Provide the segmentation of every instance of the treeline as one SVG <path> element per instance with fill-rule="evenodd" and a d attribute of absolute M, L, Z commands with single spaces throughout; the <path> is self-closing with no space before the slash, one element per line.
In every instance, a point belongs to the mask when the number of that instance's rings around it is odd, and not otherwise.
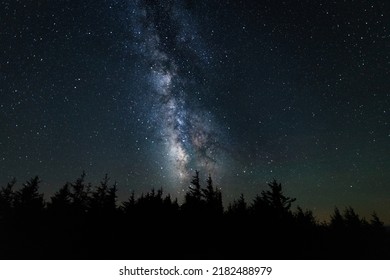
<path fill-rule="evenodd" d="M 292 204 L 297 200 L 284 195 L 282 185 L 275 180 L 268 184 L 269 188 L 255 197 L 253 201 L 247 202 L 242 195 L 231 203 L 224 210 L 221 191 L 215 187 L 210 175 L 203 187 L 197 170 L 182 204 L 168 195 L 164 195 L 163 190 L 152 190 L 136 198 L 133 192 L 126 202 L 117 203 L 117 184 L 111 184 L 107 174 L 97 187 L 85 182 L 85 172 L 74 182 L 65 184 L 46 202 L 39 190 L 40 179 L 36 177 L 28 181 L 19 189 L 15 190 L 15 179 L 0 189 L 0 258 L 5 259 L 390 259 L 390 238 L 381 220 L 374 212 L 370 220 L 362 219 L 350 206 L 341 212 L 337 207 L 327 223 L 317 221 L 312 212 L 298 207 L 293 212 Z"/>

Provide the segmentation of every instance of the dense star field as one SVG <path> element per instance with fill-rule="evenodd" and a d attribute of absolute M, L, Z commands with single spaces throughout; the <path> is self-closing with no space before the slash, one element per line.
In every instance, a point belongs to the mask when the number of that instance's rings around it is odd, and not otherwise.
<path fill-rule="evenodd" d="M 154 0 L 34 1 L 11 0 L 0 2 L 0 183 L 3 187 L 15 176 L 20 184 L 38 174 L 42 179 L 41 190 L 47 195 L 53 194 L 67 181 L 74 181 L 85 169 L 88 181 L 96 183 L 107 174 L 118 183 L 119 199 L 126 199 L 134 189 L 136 195 L 160 187 L 181 201 L 196 169 L 204 181 L 210 173 L 216 185 L 221 188 L 225 205 L 243 193 L 248 201 L 263 190 L 274 177 L 281 182 L 287 194 L 298 198 L 297 203 L 313 212 L 320 220 L 328 217 L 335 207 L 352 206 L 358 213 L 368 217 L 374 209 L 387 225 L 390 221 L 390 132 L 389 128 L 390 60 L 390 3 L 386 1 L 234 1 Z"/>

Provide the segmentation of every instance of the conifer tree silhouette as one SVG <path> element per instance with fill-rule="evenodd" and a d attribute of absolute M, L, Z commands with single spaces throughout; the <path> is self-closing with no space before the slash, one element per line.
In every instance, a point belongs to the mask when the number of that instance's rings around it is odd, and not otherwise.
<path fill-rule="evenodd" d="M 57 191 L 51 198 L 51 202 L 49 202 L 47 206 L 50 211 L 53 211 L 60 215 L 67 213 L 68 213 L 72 206 L 72 195 L 69 188 L 69 183 L 67 183 Z"/>
<path fill-rule="evenodd" d="M 175 213 L 179 210 L 179 206 L 177 198 L 175 198 L 172 202 L 172 199 L 170 195 L 169 194 L 164 198 L 163 203 L 163 207 L 165 210 L 165 211 L 170 213 L 171 214 L 177 214 Z"/>
<path fill-rule="evenodd" d="M 77 213 L 75 213 L 72 200 L 72 194 L 70 190 L 70 183 L 66 183 L 50 198 L 50 202 L 47 203 L 47 208 L 48 218 L 46 222 L 50 225 L 45 232 L 47 242 L 52 245 L 45 250 L 51 256 L 55 258 L 73 258 L 77 255 L 71 255 L 77 252 L 75 249 L 77 243 L 73 239 L 77 234 L 79 230 L 76 226 L 76 222 L 78 219 Z"/>
<path fill-rule="evenodd" d="M 90 200 L 90 204 L 91 210 L 96 212 L 108 214 L 113 212 L 116 210 L 117 188 L 116 183 L 113 184 L 113 186 L 109 187 L 109 180 L 110 180 L 107 173 L 96 189 L 96 190 L 92 192 L 92 196 Z"/>
<path fill-rule="evenodd" d="M 292 219 L 292 214 L 290 210 L 292 202 L 296 200 L 295 198 L 291 198 L 284 195 L 282 189 L 282 185 L 275 180 L 268 184 L 270 190 L 262 191 L 261 195 L 257 195 L 253 201 L 250 208 L 250 212 L 258 219 L 262 220 L 262 224 L 266 227 L 271 225 L 275 225 L 285 223 L 287 219 Z"/>
<path fill-rule="evenodd" d="M 294 220 L 291 226 L 289 243 L 291 243 L 291 249 L 297 252 L 300 252 L 301 257 L 305 259 L 311 259 L 313 254 L 313 248 L 316 248 L 316 246 L 322 246 L 322 244 L 315 244 L 318 242 L 320 233 L 318 225 L 316 220 L 311 210 L 304 210 L 298 206 L 296 211 L 293 215 Z"/>
<path fill-rule="evenodd" d="M 77 179 L 75 183 L 71 183 L 72 190 L 71 195 L 72 200 L 73 208 L 75 212 L 80 214 L 85 213 L 88 211 L 88 207 L 90 202 L 90 193 L 91 188 L 90 184 L 86 185 L 85 180 L 86 174 L 84 170 L 83 172 L 79 178 Z"/>
<path fill-rule="evenodd" d="M 390 258 L 390 236 L 377 214 L 374 212 L 368 222 L 351 207 L 347 207 L 342 213 L 337 207 L 332 214 L 329 223 L 318 223 L 312 212 L 298 207 L 296 211 L 291 212 L 291 206 L 295 199 L 284 195 L 281 184 L 275 180 L 268 184 L 269 189 L 262 191 L 248 207 L 243 194 L 229 205 L 227 211 L 223 212 L 222 199 L 222 192 L 215 186 L 210 174 L 207 178 L 205 188 L 201 186 L 199 172 L 196 171 L 183 203 L 180 207 L 177 200 L 163 193 L 162 189 L 152 190 L 135 199 L 134 190 L 126 201 L 117 209 L 117 183 L 110 184 L 108 174 L 91 190 L 91 184 L 85 183 L 85 172 L 73 183 L 65 183 L 50 199 L 47 205 L 39 191 L 39 177 L 30 178 L 19 190 L 14 190 L 15 179 L 0 189 L 0 258 L 31 259 L 37 258 L 98 259 L 142 258 L 147 259 L 195 259 L 231 258 L 254 259 L 264 258 L 287 259 L 310 259 L 314 258 L 345 259 L 386 259 Z M 183 244 L 174 251 L 171 244 L 176 243 Z"/>
<path fill-rule="evenodd" d="M 250 206 L 249 210 L 252 215 L 262 218 L 269 218 L 268 213 L 270 211 L 269 206 L 259 194 L 257 194 L 254 199 Z"/>
<path fill-rule="evenodd" d="M 14 177 L 11 182 L 7 183 L 7 187 L 2 187 L 0 191 L 0 219 L 2 219 L 10 217 L 14 205 L 15 193 L 13 189 L 13 188 L 16 183 L 16 179 Z"/>
<path fill-rule="evenodd" d="M 344 211 L 344 222 L 346 227 L 350 230 L 357 230 L 367 225 L 367 222 L 358 215 L 352 207 L 347 207 Z"/>
<path fill-rule="evenodd" d="M 261 191 L 261 195 L 256 195 L 249 209 L 249 213 L 251 214 L 251 221 L 248 228 L 249 229 L 250 239 L 253 240 L 260 235 L 264 239 L 268 240 L 263 246 L 256 249 L 266 251 L 270 258 L 275 258 L 282 249 L 290 245 L 289 240 L 283 233 L 286 228 L 291 228 L 293 221 L 293 216 L 290 210 L 292 204 L 296 199 L 285 196 L 282 189 L 282 185 L 275 180 L 268 184 L 269 189 Z M 283 254 L 287 257 L 287 253 L 291 253 L 293 251 L 287 251 Z"/>
<path fill-rule="evenodd" d="M 218 215 L 223 213 L 222 196 L 221 192 L 217 189 L 215 188 L 214 190 L 213 182 L 210 174 L 206 182 L 207 183 L 206 188 L 202 189 L 201 188 L 202 196 L 204 197 L 207 209 L 205 210 L 209 212 L 209 214 Z"/>
<path fill-rule="evenodd" d="M 15 193 L 15 197 L 14 204 L 16 210 L 20 213 L 27 215 L 35 215 L 39 212 L 43 211 L 44 205 L 43 194 L 38 193 L 39 185 L 40 181 L 38 175 L 25 183 L 21 189 Z"/>
<path fill-rule="evenodd" d="M 245 200 L 244 195 L 242 192 L 238 200 L 234 200 L 232 204 L 231 202 L 228 207 L 228 214 L 238 216 L 244 217 L 243 216 L 247 215 L 247 204 Z"/>
<path fill-rule="evenodd" d="M 240 240 L 241 246 L 229 246 L 223 254 L 222 256 L 227 255 L 231 258 L 238 255 L 244 255 L 246 250 L 245 248 L 249 246 L 255 251 L 257 251 L 256 245 L 254 245 L 258 243 L 253 243 L 253 240 L 260 238 L 256 229 L 258 228 L 256 221 L 252 220 L 249 214 L 248 206 L 243 193 L 241 193 L 240 197 L 229 204 L 228 208 L 224 216 L 224 221 L 223 236 L 227 236 L 229 241 L 229 239 L 233 240 L 235 239 Z"/>
<path fill-rule="evenodd" d="M 185 195 L 185 200 L 182 206 L 182 210 L 193 214 L 200 215 L 204 214 L 204 203 L 202 189 L 200 183 L 199 172 L 197 169 L 191 181 L 191 187 L 190 185 L 189 190 Z"/>
<path fill-rule="evenodd" d="M 370 225 L 370 226 L 375 230 L 381 231 L 380 232 L 385 230 L 384 224 L 383 220 L 382 222 L 375 211 L 371 214 Z"/>
<path fill-rule="evenodd" d="M 136 192 L 132 191 L 130 196 L 127 201 L 124 201 L 120 207 L 121 211 L 128 215 L 133 214 L 134 214 L 136 202 L 135 197 L 135 193 Z"/>
<path fill-rule="evenodd" d="M 203 194 L 206 200 L 207 201 L 211 201 L 213 200 L 215 195 L 215 191 L 213 186 L 213 182 L 210 173 L 206 181 L 206 188 L 204 189 L 202 189 Z"/>
<path fill-rule="evenodd" d="M 295 218 L 298 225 L 307 229 L 308 228 L 315 226 L 316 226 L 317 223 L 312 211 L 308 210 L 305 210 L 305 211 L 300 207 L 298 205 L 297 210 L 294 214 L 294 218 Z"/>
<path fill-rule="evenodd" d="M 189 187 L 190 191 L 189 190 L 189 195 L 196 200 L 200 200 L 202 196 L 202 192 L 200 184 L 199 173 L 199 171 L 197 170 L 195 170 L 195 174 L 192 179 L 191 182 L 192 186 Z"/>
<path fill-rule="evenodd" d="M 370 230 L 370 237 L 369 244 L 372 258 L 383 258 L 388 259 L 390 256 L 390 252 L 389 235 L 386 231 L 383 220 L 382 222 L 375 211 L 371 214 L 371 218 L 368 226 Z M 386 245 L 387 242 L 387 247 Z"/>
<path fill-rule="evenodd" d="M 22 185 L 21 189 L 15 192 L 14 199 L 14 212 L 13 219 L 10 230 L 11 230 L 13 237 L 13 248 L 17 253 L 25 250 L 24 254 L 25 258 L 30 258 L 34 257 L 39 258 L 44 251 L 38 249 L 42 247 L 42 243 L 45 239 L 43 233 L 43 228 L 45 204 L 43 198 L 43 194 L 39 193 L 39 185 L 40 181 L 38 176 L 32 178 Z"/>
<path fill-rule="evenodd" d="M 268 184 L 271 190 L 263 191 L 261 193 L 261 198 L 266 204 L 267 205 L 274 210 L 281 213 L 285 213 L 289 211 L 291 206 L 292 202 L 296 201 L 296 198 L 293 198 L 287 197 L 283 194 L 282 189 L 282 185 L 279 183 L 274 179 L 271 183 Z"/>
<path fill-rule="evenodd" d="M 343 230 L 345 227 L 345 222 L 343 217 L 340 212 L 340 211 L 336 206 L 333 213 L 331 216 L 330 224 L 330 228 L 336 230 Z"/>

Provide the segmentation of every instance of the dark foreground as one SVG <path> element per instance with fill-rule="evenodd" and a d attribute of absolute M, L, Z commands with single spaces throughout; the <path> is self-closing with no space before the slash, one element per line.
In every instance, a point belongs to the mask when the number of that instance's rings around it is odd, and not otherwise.
<path fill-rule="evenodd" d="M 205 188 L 200 188 L 198 173 L 193 177 L 192 184 L 182 206 L 168 196 L 163 196 L 162 190 L 150 192 L 136 199 L 133 195 L 118 207 L 116 200 L 116 185 L 109 186 L 107 177 L 94 189 L 84 182 L 84 173 L 75 183 L 64 185 L 46 204 L 38 191 L 39 179 L 34 178 L 28 182 L 18 191 L 13 191 L 13 182 L 0 190 L 0 259 L 7 259 L 390 259 L 390 235 L 375 213 L 369 221 L 359 217 L 352 208 L 347 208 L 342 213 L 336 208 L 328 224 L 317 222 L 310 211 L 304 211 L 299 207 L 293 212 L 290 208 L 295 199 L 284 196 L 280 185 L 275 181 L 269 185 L 270 191 L 264 191 L 248 204 L 242 195 L 224 211 L 220 191 L 213 187 L 210 177 Z"/>

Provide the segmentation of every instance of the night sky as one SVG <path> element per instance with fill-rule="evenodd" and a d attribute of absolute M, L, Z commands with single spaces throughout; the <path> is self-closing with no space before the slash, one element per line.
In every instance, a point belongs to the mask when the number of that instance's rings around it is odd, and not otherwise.
<path fill-rule="evenodd" d="M 181 200 L 195 169 L 201 170 L 202 181 L 210 173 L 216 185 L 222 189 L 225 205 L 243 192 L 248 201 L 274 178 L 281 182 L 287 194 L 297 198 L 297 204 L 309 209 L 321 220 L 326 219 L 335 207 L 353 206 L 359 214 L 368 217 L 374 209 L 386 223 L 390 225 L 390 132 L 389 127 L 390 97 L 390 3 L 384 0 L 374 1 L 304 1 L 150 0 L 36 1 L 11 0 L 0 2 L 0 186 L 16 177 L 19 185 L 36 174 L 42 178 L 41 190 L 47 199 L 67 181 L 73 181 L 85 170 L 87 174 L 86 180 L 95 184 L 107 174 L 118 182 L 120 199 L 125 200 L 134 189 L 136 194 L 160 187 Z"/>

